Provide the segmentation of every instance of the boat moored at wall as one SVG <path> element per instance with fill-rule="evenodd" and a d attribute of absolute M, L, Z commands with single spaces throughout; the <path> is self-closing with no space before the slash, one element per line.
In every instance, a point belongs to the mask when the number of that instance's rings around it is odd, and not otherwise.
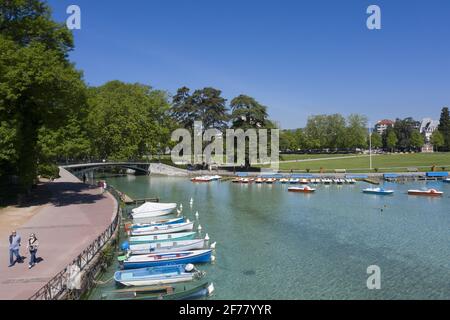
<path fill-rule="evenodd" d="M 213 283 L 209 282 L 203 282 L 199 284 L 195 282 L 196 283 L 181 284 L 177 284 L 161 286 L 140 287 L 132 288 L 133 289 L 118 290 L 101 295 L 103 300 L 175 300 L 193 300 L 212 295 L 215 289 Z"/>
<path fill-rule="evenodd" d="M 180 233 L 162 234 L 158 235 L 138 236 L 133 236 L 129 238 L 129 243 L 130 245 L 134 244 L 138 244 L 173 241 L 190 240 L 196 239 L 195 238 L 197 234 L 196 232 L 178 232 Z"/>
<path fill-rule="evenodd" d="M 134 229 L 132 229 L 130 233 L 133 236 L 156 235 L 161 234 L 176 233 L 186 231 L 192 231 L 194 227 L 194 223 L 188 220 L 187 222 L 174 224 L 160 225 L 146 227 Z"/>
<path fill-rule="evenodd" d="M 210 262 L 214 259 L 212 255 L 212 249 L 206 250 L 184 251 L 176 252 L 144 255 L 124 256 L 118 258 L 124 269 L 132 269 L 152 267 L 168 265 L 181 264 L 195 264 L 206 263 Z"/>
<path fill-rule="evenodd" d="M 138 269 L 124 270 L 115 272 L 114 279 L 116 283 L 125 286 L 149 286 L 187 282 L 199 279 L 203 277 L 204 273 L 196 269 L 194 265 L 190 264 L 186 265 L 174 265 L 154 267 Z"/>
<path fill-rule="evenodd" d="M 176 209 L 177 205 L 176 203 L 160 203 L 146 202 L 141 206 L 132 210 L 132 215 L 133 219 L 144 218 L 157 217 L 170 214 Z"/>
<path fill-rule="evenodd" d="M 180 217 L 180 218 L 167 219 L 157 220 L 147 223 L 137 223 L 135 224 L 131 223 L 125 224 L 125 230 L 128 231 L 132 230 L 137 229 L 145 228 L 153 226 L 168 225 L 176 224 L 185 223 L 186 221 L 184 217 Z"/>
<path fill-rule="evenodd" d="M 194 239 L 196 240 L 191 240 L 171 241 L 155 243 L 135 244 L 131 245 L 125 242 L 121 249 L 125 251 L 132 255 L 140 255 L 156 253 L 161 253 L 182 251 L 186 251 L 208 249 L 208 245 L 209 241 L 205 239 Z"/>

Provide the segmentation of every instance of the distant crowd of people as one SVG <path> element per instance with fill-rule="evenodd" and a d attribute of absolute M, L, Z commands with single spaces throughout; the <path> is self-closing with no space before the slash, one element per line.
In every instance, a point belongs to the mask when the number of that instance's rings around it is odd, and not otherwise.
<path fill-rule="evenodd" d="M 21 242 L 21 236 L 14 230 L 9 237 L 9 247 L 10 263 L 9 267 L 13 267 L 17 263 L 24 263 L 24 257 L 20 254 Z M 27 243 L 27 249 L 30 255 L 29 264 L 29 269 L 33 268 L 37 262 L 37 256 L 36 256 L 38 249 L 39 245 L 39 241 L 33 232 L 29 237 Z"/>

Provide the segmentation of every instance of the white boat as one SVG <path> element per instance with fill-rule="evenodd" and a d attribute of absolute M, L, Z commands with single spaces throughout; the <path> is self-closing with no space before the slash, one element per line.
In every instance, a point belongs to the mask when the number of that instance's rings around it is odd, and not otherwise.
<path fill-rule="evenodd" d="M 445 183 L 450 183 L 450 178 L 447 178 L 442 181 Z"/>
<path fill-rule="evenodd" d="M 132 255 L 141 255 L 155 253 L 175 252 L 180 251 L 185 251 L 196 250 L 207 249 L 208 244 L 208 240 L 204 239 L 197 239 L 193 240 L 169 241 L 167 242 L 153 243 L 135 244 L 129 245 L 128 252 Z"/>
<path fill-rule="evenodd" d="M 294 178 L 293 178 L 289 180 L 289 183 L 292 184 L 296 184 L 300 183 L 300 179 Z"/>
<path fill-rule="evenodd" d="M 330 179 L 322 179 L 322 183 L 327 184 L 331 184 L 332 182 L 332 180 Z"/>
<path fill-rule="evenodd" d="M 132 214 L 133 218 L 141 218 L 156 217 L 170 214 L 176 209 L 177 205 L 176 203 L 160 203 L 146 202 L 141 206 L 132 210 Z"/>
<path fill-rule="evenodd" d="M 149 286 L 169 284 L 192 281 L 196 279 L 200 279 L 204 274 L 203 272 L 197 270 L 192 264 L 186 265 L 164 266 L 130 270 L 118 271 L 115 273 L 114 278 L 116 282 L 125 286 Z"/>
<path fill-rule="evenodd" d="M 161 225 L 145 227 L 142 228 L 132 229 L 130 233 L 133 236 L 154 235 L 173 233 L 188 231 L 192 231 L 194 227 L 194 223 L 192 222 L 185 222 L 187 223 L 171 224 Z"/>
<path fill-rule="evenodd" d="M 317 190 L 314 188 L 312 188 L 307 185 L 306 186 L 300 187 L 294 187 L 288 188 L 289 193 L 290 192 L 307 193 L 313 193 Z"/>

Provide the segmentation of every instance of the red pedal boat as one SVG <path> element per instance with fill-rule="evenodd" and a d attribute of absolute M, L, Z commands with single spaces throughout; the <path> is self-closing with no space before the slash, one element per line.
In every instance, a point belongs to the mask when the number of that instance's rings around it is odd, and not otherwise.
<path fill-rule="evenodd" d="M 432 196 L 436 197 L 438 196 L 442 196 L 444 193 L 435 189 L 431 189 L 429 190 L 409 190 L 408 193 L 409 195 L 424 196 Z"/>

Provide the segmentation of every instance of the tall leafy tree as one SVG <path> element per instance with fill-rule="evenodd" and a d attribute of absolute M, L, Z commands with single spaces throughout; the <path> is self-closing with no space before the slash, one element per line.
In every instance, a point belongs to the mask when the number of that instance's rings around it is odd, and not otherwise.
<path fill-rule="evenodd" d="M 261 104 L 252 97 L 245 95 L 240 95 L 233 99 L 230 104 L 232 113 L 230 117 L 233 129 L 240 129 L 244 130 L 253 129 L 274 129 L 275 127 L 274 123 L 270 121 L 268 116 L 267 107 Z M 249 151 L 246 147 L 245 166 L 250 167 Z"/>
<path fill-rule="evenodd" d="M 409 117 L 402 120 L 401 119 L 397 119 L 394 126 L 394 130 L 396 134 L 398 140 L 397 145 L 398 148 L 403 150 L 412 148 L 413 147 L 411 144 L 411 138 L 413 134 L 414 131 L 417 131 L 418 123 L 417 121 L 410 117 Z"/>
<path fill-rule="evenodd" d="M 440 151 L 438 150 L 444 146 L 445 146 L 445 140 L 443 135 L 439 130 L 435 130 L 432 135 L 430 139 L 431 144 L 432 144 L 435 151 Z"/>
<path fill-rule="evenodd" d="M 439 132 L 443 135 L 444 141 L 444 146 L 443 146 L 446 151 L 450 151 L 450 115 L 449 108 L 445 106 L 442 110 L 440 118 L 440 122 L 438 128 Z"/>
<path fill-rule="evenodd" d="M 345 134 L 343 145 L 341 147 L 353 149 L 356 148 L 363 148 L 367 147 L 367 139 L 368 135 L 367 124 L 367 117 L 357 114 L 353 114 L 348 117 L 347 122 L 347 128 Z"/>
<path fill-rule="evenodd" d="M 191 94 L 190 89 L 186 87 L 181 87 L 173 97 L 172 102 L 171 115 L 178 124 L 188 129 L 192 129 L 195 121 L 202 121 L 204 128 L 211 128 L 224 129 L 227 125 L 229 119 L 228 112 L 226 105 L 226 99 L 221 96 L 222 92 L 214 88 L 209 87 L 197 90 Z"/>
<path fill-rule="evenodd" d="M 317 115 L 309 117 L 305 130 L 305 133 L 310 144 L 310 148 L 318 149 L 333 148 L 340 148 L 345 147 L 346 127 L 346 120 L 341 114 L 334 114 L 332 115 Z"/>
<path fill-rule="evenodd" d="M 410 140 L 410 146 L 415 149 L 418 149 L 425 145 L 425 141 L 424 137 L 418 130 L 414 130 L 411 135 Z"/>
<path fill-rule="evenodd" d="M 398 140 L 397 136 L 394 130 L 390 130 L 387 134 L 386 141 L 386 145 L 388 149 L 389 149 L 392 153 L 397 145 L 398 141 Z"/>
<path fill-rule="evenodd" d="M 233 128 L 246 129 L 255 128 L 253 129 L 266 128 L 273 128 L 273 123 L 268 119 L 267 107 L 261 104 L 252 97 L 245 95 L 241 95 L 231 100 L 230 104 L 232 113 L 231 116 L 232 126 Z"/>
<path fill-rule="evenodd" d="M 183 88 L 178 89 L 176 94 L 172 97 L 172 106 L 170 110 L 170 113 L 173 119 L 180 125 L 188 129 L 192 129 L 195 120 L 195 109 L 192 97 L 190 93 L 190 89 L 186 87 L 181 87 Z"/>
<path fill-rule="evenodd" d="M 295 135 L 295 132 L 291 130 L 283 130 L 280 134 L 280 150 L 283 151 L 295 151 L 299 149 L 299 145 Z"/>
<path fill-rule="evenodd" d="M 163 146 L 167 146 L 170 130 L 170 122 L 167 115 L 169 106 L 165 93 L 155 90 L 148 86 L 140 84 L 129 84 L 118 81 L 111 81 L 100 87 L 90 89 L 89 99 L 90 111 L 88 117 L 88 130 L 96 156 L 103 159 L 120 160 L 138 160 L 149 154 L 155 154 Z"/>
<path fill-rule="evenodd" d="M 13 140 L 14 156 L 9 158 L 8 167 L 8 172 L 17 174 L 23 189 L 29 189 L 37 174 L 39 129 L 43 127 L 55 129 L 64 125 L 71 110 L 76 110 L 82 103 L 85 88 L 82 80 L 82 76 L 67 59 L 68 52 L 73 48 L 72 33 L 62 24 L 58 24 L 51 19 L 51 11 L 45 2 L 37 0 L 9 0 L 0 3 L 0 84 L 0 120 L 3 130 L 8 130 L 7 139 Z M 9 143 L 0 136 L 0 144 Z"/>
<path fill-rule="evenodd" d="M 383 146 L 382 139 L 381 135 L 379 133 L 375 132 L 376 133 L 372 133 L 371 138 L 372 148 L 377 149 L 382 147 Z"/>

